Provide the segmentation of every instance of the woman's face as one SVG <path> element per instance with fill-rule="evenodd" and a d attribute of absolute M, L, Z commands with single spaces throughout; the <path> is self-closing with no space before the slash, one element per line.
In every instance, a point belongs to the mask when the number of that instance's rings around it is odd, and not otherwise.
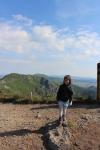
<path fill-rule="evenodd" d="M 68 85 L 70 81 L 68 79 L 64 79 L 64 83 L 67 85 Z"/>

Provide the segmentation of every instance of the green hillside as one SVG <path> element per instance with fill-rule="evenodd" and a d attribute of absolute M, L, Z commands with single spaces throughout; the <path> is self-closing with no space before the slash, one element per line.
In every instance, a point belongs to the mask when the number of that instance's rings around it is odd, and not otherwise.
<path fill-rule="evenodd" d="M 52 80 L 51 77 L 41 74 L 28 75 L 12 73 L 13 74 L 9 74 L 0 79 L 0 99 L 13 99 L 17 101 L 18 102 L 26 100 L 31 102 L 44 101 L 52 101 L 56 100 L 56 96 L 57 90 L 62 81 L 60 80 L 58 80 L 52 77 Z M 74 95 L 73 97 L 77 99 L 78 98 L 85 99 L 92 98 L 90 99 L 95 99 L 96 95 L 96 88 L 94 87 L 86 88 L 75 85 L 72 85 L 73 91 L 74 91 Z"/>
<path fill-rule="evenodd" d="M 56 95 L 57 88 L 59 83 L 55 82 L 49 81 L 47 76 L 43 75 L 26 75 L 18 74 L 12 73 L 14 74 L 10 74 L 5 76 L 1 79 L 0 80 L 0 96 L 3 97 L 14 97 L 30 99 L 33 101 L 40 100 L 40 101 L 45 99 L 49 100 L 47 99 L 54 99 L 55 93 Z M 31 94 L 32 92 L 32 96 Z"/>

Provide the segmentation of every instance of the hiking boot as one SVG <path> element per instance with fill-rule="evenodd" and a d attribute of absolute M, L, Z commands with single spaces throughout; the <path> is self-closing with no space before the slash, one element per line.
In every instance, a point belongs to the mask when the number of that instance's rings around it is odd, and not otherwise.
<path fill-rule="evenodd" d="M 63 114 L 63 120 L 65 123 L 66 119 L 66 118 Z"/>
<path fill-rule="evenodd" d="M 68 127 L 67 121 L 66 123 L 65 120 L 62 124 L 63 127 Z"/>
<path fill-rule="evenodd" d="M 59 120 L 59 125 L 62 125 L 62 117 L 59 117 L 58 122 Z"/>

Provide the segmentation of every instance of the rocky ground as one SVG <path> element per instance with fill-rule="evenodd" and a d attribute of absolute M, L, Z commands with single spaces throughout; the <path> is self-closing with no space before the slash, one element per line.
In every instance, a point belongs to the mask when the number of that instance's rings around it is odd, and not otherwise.
<path fill-rule="evenodd" d="M 59 114 L 58 108 L 57 105 L 53 104 L 46 105 L 46 104 L 23 105 L 6 104 L 1 103 L 0 106 L 0 150 L 51 150 L 84 150 L 100 150 L 100 105 L 96 104 L 80 104 L 74 105 L 68 109 L 67 114 L 67 127 L 59 126 L 58 125 L 58 121 L 57 121 Z"/>

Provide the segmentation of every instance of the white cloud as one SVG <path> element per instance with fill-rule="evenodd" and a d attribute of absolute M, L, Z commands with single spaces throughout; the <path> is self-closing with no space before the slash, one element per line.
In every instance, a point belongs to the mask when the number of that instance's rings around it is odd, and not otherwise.
<path fill-rule="evenodd" d="M 12 15 L 13 18 L 17 21 L 19 21 L 29 26 L 31 26 L 33 22 L 33 20 L 27 17 L 20 14 L 16 14 L 18 15 Z"/>
<path fill-rule="evenodd" d="M 41 43 L 41 47 L 45 48 L 44 49 L 44 50 L 59 51 L 64 51 L 64 45 L 65 47 L 64 43 L 64 39 L 60 37 L 60 35 L 57 31 L 59 30 L 57 29 L 56 29 L 49 25 L 37 25 L 33 27 L 33 34 L 37 39 L 37 41 Z"/>
<path fill-rule="evenodd" d="M 4 50 L 13 51 L 20 53 L 25 51 L 30 48 L 27 47 L 28 42 L 29 44 L 28 46 L 30 47 L 29 39 L 29 35 L 28 35 L 27 31 L 24 30 L 19 28 L 15 28 L 12 26 L 5 24 L 1 25 L 3 24 L 0 24 L 0 51 Z"/>
<path fill-rule="evenodd" d="M 64 72 L 64 67 L 70 69 L 68 70 L 73 72 L 73 67 L 76 67 L 79 62 L 86 60 L 86 61 L 90 58 L 98 57 L 99 54 L 100 56 L 100 36 L 98 33 L 90 31 L 90 30 L 79 29 L 76 31 L 70 31 L 70 29 L 68 28 L 59 29 L 61 28 L 55 28 L 54 26 L 45 24 L 30 24 L 30 31 L 28 28 L 24 27 L 22 23 L 21 23 L 17 25 L 15 21 L 14 25 L 14 20 L 19 20 L 25 20 L 25 23 L 29 22 L 28 18 L 26 18 L 21 15 L 16 15 L 14 19 L 12 19 L 13 24 L 9 22 L 0 22 L 0 52 L 9 52 L 10 55 L 11 53 L 10 60 L 7 56 L 4 58 L 0 58 L 0 62 L 5 62 L 18 64 L 29 64 L 30 68 L 34 70 L 34 69 L 38 72 L 46 69 L 47 72 L 58 72 Z M 12 55 L 12 51 L 13 52 L 18 55 L 15 57 L 24 56 L 25 56 L 25 59 L 20 60 L 19 58 L 14 59 Z M 34 64 L 34 59 L 31 57 L 34 56 L 35 60 L 35 66 L 33 66 Z"/>
<path fill-rule="evenodd" d="M 0 51 L 4 50 L 9 51 L 13 51 L 17 53 L 27 53 L 42 52 L 47 53 L 45 52 L 58 53 L 69 53 L 75 55 L 76 53 L 80 55 L 81 54 L 85 55 L 86 56 L 92 56 L 100 54 L 100 37 L 96 32 L 92 32 L 82 29 L 77 30 L 76 32 L 68 30 L 68 27 L 66 30 L 53 27 L 52 25 L 32 25 L 31 28 L 32 30 L 30 31 L 22 26 L 22 24 L 18 25 L 17 27 L 11 24 L 7 24 L 6 22 L 1 22 L 0 25 Z M 16 16 L 21 19 L 26 18 L 20 15 Z"/>

